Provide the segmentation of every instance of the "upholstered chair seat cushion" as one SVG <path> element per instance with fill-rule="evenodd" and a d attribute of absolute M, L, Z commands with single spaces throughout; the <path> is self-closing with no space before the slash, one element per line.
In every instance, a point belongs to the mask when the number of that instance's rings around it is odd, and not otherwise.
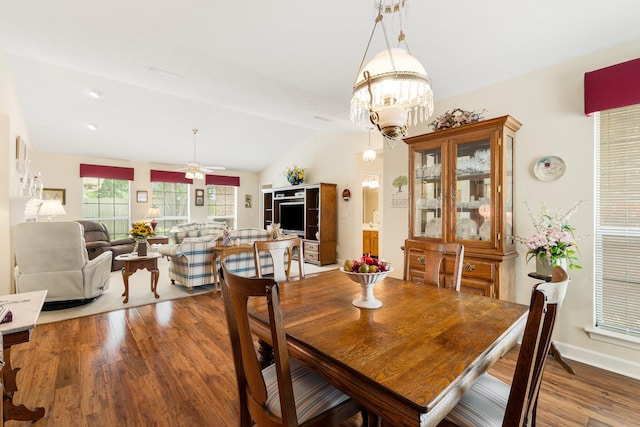
<path fill-rule="evenodd" d="M 461 427 L 465 426 L 474 427 L 485 427 L 494 426 L 499 427 L 503 425 L 503 420 L 510 391 L 510 386 L 489 374 L 483 374 L 472 387 L 463 395 L 458 403 L 451 412 L 447 415 L 446 420 L 455 424 Z"/>
<path fill-rule="evenodd" d="M 290 359 L 291 372 L 295 404 L 299 425 L 330 409 L 349 399 L 349 397 L 331 385 L 316 374 L 295 360 Z M 279 417 L 282 416 L 277 380 L 276 365 L 273 364 L 262 370 L 263 378 L 264 378 L 268 397 L 265 405 L 271 413 Z"/>

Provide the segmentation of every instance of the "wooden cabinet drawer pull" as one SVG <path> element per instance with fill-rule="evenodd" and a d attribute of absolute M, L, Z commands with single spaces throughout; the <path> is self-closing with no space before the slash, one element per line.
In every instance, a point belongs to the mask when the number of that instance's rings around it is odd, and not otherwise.
<path fill-rule="evenodd" d="M 462 267 L 463 270 L 466 271 L 470 272 L 475 270 L 475 265 L 467 263 L 464 263 Z"/>
<path fill-rule="evenodd" d="M 420 264 L 425 265 L 426 265 L 426 258 L 424 256 L 421 256 L 417 257 L 417 260 Z"/>

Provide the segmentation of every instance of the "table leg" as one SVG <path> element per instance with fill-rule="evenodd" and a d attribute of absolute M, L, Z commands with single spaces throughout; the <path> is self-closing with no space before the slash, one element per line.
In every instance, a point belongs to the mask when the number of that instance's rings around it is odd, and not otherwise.
<path fill-rule="evenodd" d="M 574 375 L 575 375 L 575 372 L 571 366 L 566 363 L 559 351 L 555 346 L 553 342 L 552 341 L 550 348 L 550 353 L 559 364 L 568 372 Z"/>
<path fill-rule="evenodd" d="M 129 293 L 129 280 L 128 282 L 129 276 L 133 273 L 127 272 L 124 268 L 122 271 L 124 286 L 125 289 L 123 294 L 121 295 L 125 297 L 123 303 L 128 303 Z"/>
<path fill-rule="evenodd" d="M 155 269 L 157 270 L 151 270 L 151 290 L 154 295 L 156 299 L 159 298 L 159 294 L 157 292 L 157 286 L 159 278 L 159 270 Z"/>
<path fill-rule="evenodd" d="M 218 281 L 218 276 L 217 272 L 216 267 L 217 254 L 214 252 L 212 260 L 213 278 L 213 282 L 217 293 L 218 290 L 222 291 L 221 286 L 221 285 Z"/>
<path fill-rule="evenodd" d="M 5 365 L 2 373 L 5 389 L 3 396 L 3 413 L 4 420 L 34 421 L 38 420 L 44 416 L 46 410 L 42 407 L 39 407 L 34 410 L 29 409 L 24 405 L 15 405 L 13 402 L 13 394 L 18 391 L 16 380 L 16 375 L 20 368 L 13 369 L 11 365 L 10 351 L 11 347 L 3 347 L 5 361 Z"/>

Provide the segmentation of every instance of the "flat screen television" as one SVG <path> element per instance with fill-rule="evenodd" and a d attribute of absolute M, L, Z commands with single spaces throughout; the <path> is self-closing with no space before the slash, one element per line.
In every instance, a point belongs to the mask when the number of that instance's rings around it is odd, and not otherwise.
<path fill-rule="evenodd" d="M 280 227 L 285 233 L 294 234 L 298 234 L 300 237 L 304 235 L 304 202 L 285 202 L 279 204 L 279 217 Z"/>

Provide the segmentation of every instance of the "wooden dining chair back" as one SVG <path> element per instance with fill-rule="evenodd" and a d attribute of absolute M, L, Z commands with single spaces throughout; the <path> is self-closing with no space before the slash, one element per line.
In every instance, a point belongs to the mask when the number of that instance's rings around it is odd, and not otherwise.
<path fill-rule="evenodd" d="M 441 277 L 443 273 L 442 269 L 447 255 L 452 256 L 454 260 L 454 265 L 452 281 L 450 287 L 459 292 L 462 273 L 462 267 L 464 255 L 464 245 L 456 243 L 443 243 L 421 240 L 406 239 L 404 247 L 404 280 L 414 281 L 437 287 L 447 287 Z"/>
<path fill-rule="evenodd" d="M 293 255 L 297 251 L 298 263 L 297 261 L 299 278 L 304 278 L 304 261 L 302 239 L 298 238 L 288 238 L 290 239 L 254 241 L 254 259 L 257 277 L 261 278 L 263 275 L 261 267 L 260 256 L 263 252 L 268 252 L 272 258 L 274 275 L 275 281 L 279 283 L 290 280 L 291 266 L 293 262 Z"/>
<path fill-rule="evenodd" d="M 245 278 L 229 272 L 224 264 L 220 269 L 220 279 L 236 374 L 240 405 L 240 427 L 251 427 L 253 422 L 260 426 L 323 426 L 336 425 L 361 411 L 361 406 L 298 362 L 289 358 L 283 319 L 280 302 L 279 285 L 272 278 Z M 254 338 L 251 332 L 249 319 L 248 302 L 250 297 L 265 299 L 267 303 L 272 345 L 275 363 L 261 370 Z"/>
<path fill-rule="evenodd" d="M 463 396 L 441 425 L 472 426 L 476 427 L 489 426 L 535 426 L 536 411 L 544 367 L 551 345 L 551 340 L 558 308 L 564 298 L 569 280 L 566 271 L 560 267 L 555 267 L 551 281 L 538 284 L 534 286 L 531 297 L 530 308 L 511 386 L 488 374 L 483 374 L 473 386 Z"/>

